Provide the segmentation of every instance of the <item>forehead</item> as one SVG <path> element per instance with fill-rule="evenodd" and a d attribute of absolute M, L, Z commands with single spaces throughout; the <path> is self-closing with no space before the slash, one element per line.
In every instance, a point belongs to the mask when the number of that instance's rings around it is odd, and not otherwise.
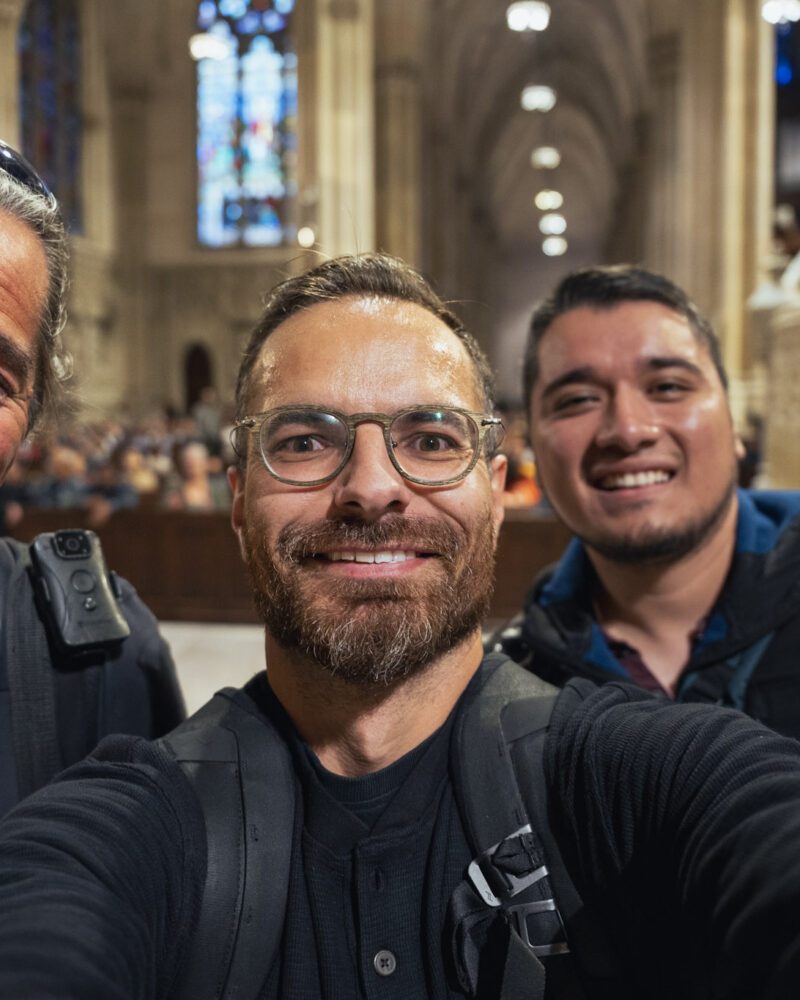
<path fill-rule="evenodd" d="M 329 302 L 318 303 L 291 316 L 269 335 L 254 366 L 249 404 L 252 409 L 265 409 L 296 402 L 314 403 L 348 412 L 376 410 L 390 412 L 415 403 L 438 402 L 481 410 L 481 399 L 474 366 L 461 340 L 438 318 L 418 304 L 383 297 L 349 296 Z"/>
<path fill-rule="evenodd" d="M 47 260 L 42 242 L 35 232 L 24 222 L 0 208 L 0 316 L 3 328 L 0 332 L 16 340 L 33 340 L 41 311 L 46 297 L 48 286 Z"/>
<path fill-rule="evenodd" d="M 646 368 L 649 362 L 655 359 L 679 358 L 695 365 L 710 377 L 719 379 L 707 346 L 697 336 L 686 318 L 663 304 L 649 301 L 633 301 L 602 309 L 585 306 L 576 307 L 557 317 L 541 338 L 538 348 L 539 372 L 536 389 L 540 389 L 552 379 L 575 367 L 592 367 L 602 373 L 627 372 Z"/>

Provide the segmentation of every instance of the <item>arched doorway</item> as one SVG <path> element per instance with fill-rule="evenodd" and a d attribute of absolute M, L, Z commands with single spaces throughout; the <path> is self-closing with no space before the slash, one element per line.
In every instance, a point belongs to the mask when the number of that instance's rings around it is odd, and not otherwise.
<path fill-rule="evenodd" d="M 185 407 L 185 412 L 189 413 L 192 407 L 199 399 L 203 389 L 214 384 L 212 363 L 210 355 L 206 347 L 201 344 L 193 344 L 187 350 L 184 363 Z"/>

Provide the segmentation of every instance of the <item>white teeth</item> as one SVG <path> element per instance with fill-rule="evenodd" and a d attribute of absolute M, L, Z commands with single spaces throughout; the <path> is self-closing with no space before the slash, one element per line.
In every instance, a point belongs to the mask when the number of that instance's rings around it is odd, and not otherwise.
<path fill-rule="evenodd" d="M 670 476 L 667 472 L 660 470 L 605 476 L 599 484 L 602 489 L 614 489 L 631 488 L 648 486 L 669 481 Z"/>
<path fill-rule="evenodd" d="M 416 553 L 396 550 L 387 550 L 374 552 L 356 551 L 337 551 L 328 553 L 327 558 L 331 561 L 343 561 L 363 563 L 377 563 L 402 562 L 415 557 Z"/>

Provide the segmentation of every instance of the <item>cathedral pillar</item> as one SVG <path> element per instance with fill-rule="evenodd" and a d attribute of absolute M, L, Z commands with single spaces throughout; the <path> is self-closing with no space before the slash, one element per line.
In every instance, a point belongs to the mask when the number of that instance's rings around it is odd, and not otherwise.
<path fill-rule="evenodd" d="M 148 283 L 147 252 L 148 228 L 146 155 L 149 94 L 143 89 L 127 86 L 116 88 L 113 94 L 114 134 L 114 174 L 117 196 L 117 246 L 116 293 L 117 313 L 116 331 L 128 348 L 123 370 L 128 392 L 119 392 L 137 409 L 154 397 L 168 398 L 169 375 L 156 359 L 163 357 L 163 343 L 157 345 L 158 332 L 154 337 L 147 306 L 151 299 Z"/>
<path fill-rule="evenodd" d="M 772 30 L 760 16 L 760 0 L 714 0 L 704 5 L 684 4 L 685 23 L 682 38 L 685 49 L 682 104 L 682 147 L 684 151 L 680 199 L 689 212 L 684 214 L 684 281 L 701 308 L 709 312 L 722 341 L 723 358 L 731 381 L 730 398 L 736 424 L 743 427 L 749 403 L 753 358 L 748 327 L 747 300 L 759 283 L 768 252 L 772 206 L 773 54 Z"/>
<path fill-rule="evenodd" d="M 681 284 L 681 241 L 686 238 L 683 215 L 685 207 L 681 202 L 679 187 L 681 176 L 679 130 L 679 75 L 681 51 L 680 36 L 673 31 L 650 38 L 648 45 L 648 58 L 651 86 L 651 123 L 649 131 L 647 170 L 648 176 L 647 221 L 644 239 L 644 258 L 650 268 L 664 273 Z"/>
<path fill-rule="evenodd" d="M 20 141 L 18 110 L 19 63 L 17 46 L 19 27 L 26 0 L 0 0 L 0 138 L 19 150 Z"/>
<path fill-rule="evenodd" d="M 315 98 L 318 194 L 317 211 L 318 228 L 317 239 L 322 252 L 330 255 L 374 249 L 375 242 L 374 155 L 373 0 L 317 0 L 315 32 Z"/>
<path fill-rule="evenodd" d="M 422 93 L 423 13 L 419 0 L 377 0 L 375 12 L 376 90 L 376 230 L 378 247 L 402 258 L 414 266 L 420 267 L 422 262 L 421 231 L 421 148 L 423 101 Z"/>

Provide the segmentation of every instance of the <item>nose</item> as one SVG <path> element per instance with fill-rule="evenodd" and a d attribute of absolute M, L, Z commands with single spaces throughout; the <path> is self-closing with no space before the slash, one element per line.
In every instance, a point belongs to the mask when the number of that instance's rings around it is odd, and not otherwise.
<path fill-rule="evenodd" d="M 388 455 L 382 429 L 378 424 L 363 423 L 356 428 L 354 445 L 349 461 L 333 482 L 333 504 L 342 514 L 357 515 L 367 519 L 376 519 L 387 512 L 402 512 L 407 507 L 412 495 L 409 484 L 395 468 Z"/>
<path fill-rule="evenodd" d="M 626 386 L 618 386 L 606 405 L 602 420 L 595 436 L 596 443 L 599 447 L 608 448 L 616 447 L 627 452 L 633 452 L 656 441 L 660 433 L 660 425 L 651 403 L 640 389 Z"/>

